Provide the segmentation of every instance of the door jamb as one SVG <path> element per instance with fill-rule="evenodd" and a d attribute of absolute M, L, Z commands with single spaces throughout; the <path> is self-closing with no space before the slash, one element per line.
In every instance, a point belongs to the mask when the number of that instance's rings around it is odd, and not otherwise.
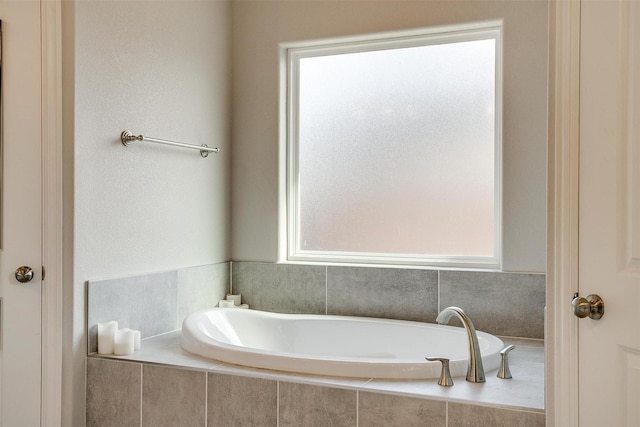
<path fill-rule="evenodd" d="M 41 0 L 41 67 L 42 91 L 41 106 L 42 136 L 42 262 L 47 271 L 42 283 L 42 338 L 41 355 L 42 359 L 41 426 L 59 427 L 61 423 L 62 359 L 62 334 L 63 326 L 62 315 L 63 301 L 62 297 L 63 279 L 63 211 L 62 206 L 63 196 L 62 173 L 62 77 L 61 66 L 62 62 L 61 45 L 61 0 Z"/>
<path fill-rule="evenodd" d="M 546 362 L 546 426 L 577 427 L 579 422 L 578 393 L 578 327 L 577 318 L 571 314 L 570 305 L 574 292 L 578 292 L 578 240 L 580 109 L 580 10 L 581 0 L 552 0 L 550 7 L 550 94 L 549 111 L 548 188 L 546 322 Z"/>

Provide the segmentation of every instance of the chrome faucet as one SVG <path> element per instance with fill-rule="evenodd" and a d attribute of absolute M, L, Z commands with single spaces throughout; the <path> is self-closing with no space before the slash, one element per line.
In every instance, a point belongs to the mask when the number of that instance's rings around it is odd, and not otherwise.
<path fill-rule="evenodd" d="M 447 324 L 452 316 L 455 314 L 462 322 L 467 334 L 469 347 L 468 368 L 466 378 L 467 381 L 475 383 L 480 383 L 485 382 L 485 376 L 480 349 L 477 338 L 477 334 L 471 320 L 464 312 L 461 308 L 453 306 L 452 307 L 448 307 L 441 311 L 435 320 L 439 324 Z"/>

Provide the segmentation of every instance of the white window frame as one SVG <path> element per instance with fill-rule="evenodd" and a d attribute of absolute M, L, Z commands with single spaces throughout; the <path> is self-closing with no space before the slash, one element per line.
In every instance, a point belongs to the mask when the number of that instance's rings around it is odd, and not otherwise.
<path fill-rule="evenodd" d="M 285 43 L 280 44 L 280 84 L 279 209 L 279 262 L 288 263 L 361 264 L 405 265 L 500 270 L 502 257 L 502 92 L 503 85 L 502 72 L 502 44 L 503 24 L 502 20 L 432 27 L 414 30 L 398 31 L 356 36 L 299 42 Z M 495 85 L 494 198 L 494 254 L 488 257 L 450 256 L 415 254 L 404 254 L 327 251 L 305 251 L 298 248 L 299 237 L 298 196 L 298 138 L 297 117 L 299 72 L 298 63 L 301 58 L 401 48 L 415 47 L 487 39 L 494 39 L 496 43 Z"/>

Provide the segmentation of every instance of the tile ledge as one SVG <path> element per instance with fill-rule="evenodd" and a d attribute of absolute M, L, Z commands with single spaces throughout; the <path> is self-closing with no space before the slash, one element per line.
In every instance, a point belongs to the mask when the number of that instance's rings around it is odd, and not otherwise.
<path fill-rule="evenodd" d="M 545 350 L 541 340 L 529 340 L 513 339 L 513 344 L 530 345 L 534 355 L 512 361 L 511 368 L 516 379 L 518 370 L 526 369 L 528 378 L 540 373 L 543 381 L 503 380 L 495 378 L 496 370 L 487 372 L 487 382 L 483 384 L 474 384 L 466 382 L 462 376 L 454 378 L 455 385 L 451 389 L 438 386 L 435 379 L 425 380 L 388 380 L 378 379 L 330 377 L 274 371 L 234 365 L 194 355 L 182 349 L 180 345 L 180 330 L 167 333 L 142 340 L 142 349 L 131 355 L 124 356 L 106 355 L 91 352 L 87 357 L 133 363 L 150 364 L 176 368 L 240 376 L 355 390 L 360 391 L 450 402 L 536 413 L 544 413 L 544 365 L 528 359 L 538 359 Z M 509 338 L 502 337 L 505 343 L 511 343 Z"/>

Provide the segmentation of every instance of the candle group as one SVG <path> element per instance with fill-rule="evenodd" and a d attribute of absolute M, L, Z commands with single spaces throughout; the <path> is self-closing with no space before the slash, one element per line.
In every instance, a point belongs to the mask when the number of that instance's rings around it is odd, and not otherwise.
<path fill-rule="evenodd" d="M 223 308 L 249 308 L 248 304 L 241 304 L 241 294 L 227 294 L 226 299 L 218 301 L 218 307 Z"/>
<path fill-rule="evenodd" d="M 234 305 L 236 306 L 240 306 L 241 304 L 241 294 L 227 294 L 226 296 L 226 300 L 229 301 L 233 301 Z"/>
<path fill-rule="evenodd" d="M 101 354 L 127 355 L 131 354 L 140 349 L 141 334 L 140 331 L 134 330 L 128 328 L 118 329 L 118 324 L 115 320 L 103 323 L 98 323 L 98 353 Z"/>

